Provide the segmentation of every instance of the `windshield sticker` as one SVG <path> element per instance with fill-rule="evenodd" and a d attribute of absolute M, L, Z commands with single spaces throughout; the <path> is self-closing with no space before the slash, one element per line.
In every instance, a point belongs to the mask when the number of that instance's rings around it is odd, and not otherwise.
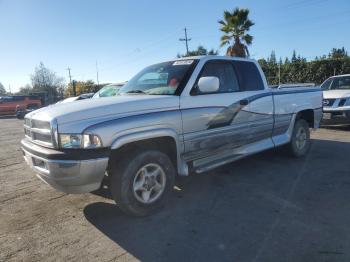
<path fill-rule="evenodd" d="M 178 65 L 191 65 L 192 64 L 194 60 L 178 60 L 180 61 L 175 61 L 173 64 L 173 66 Z"/>

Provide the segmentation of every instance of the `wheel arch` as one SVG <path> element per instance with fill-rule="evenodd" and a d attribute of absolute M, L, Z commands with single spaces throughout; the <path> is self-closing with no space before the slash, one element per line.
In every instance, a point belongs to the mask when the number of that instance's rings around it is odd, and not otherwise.
<path fill-rule="evenodd" d="M 315 113 L 313 109 L 304 109 L 300 111 L 296 114 L 296 120 L 301 119 L 305 120 L 308 124 L 310 128 L 314 128 L 315 126 Z"/>
<path fill-rule="evenodd" d="M 128 151 L 126 150 L 149 149 L 157 149 L 168 155 L 176 168 L 179 175 L 188 175 L 188 167 L 185 161 L 181 157 L 184 148 L 183 142 L 179 140 L 179 135 L 173 130 L 165 128 L 160 129 L 143 131 L 126 134 L 116 138 L 113 142 L 111 146 L 111 158 L 115 157 L 118 153 Z"/>

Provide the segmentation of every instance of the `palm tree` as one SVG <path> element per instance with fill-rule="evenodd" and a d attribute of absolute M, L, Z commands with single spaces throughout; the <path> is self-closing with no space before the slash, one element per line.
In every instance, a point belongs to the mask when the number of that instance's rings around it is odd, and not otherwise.
<path fill-rule="evenodd" d="M 248 18 L 249 10 L 247 9 L 242 9 L 236 8 L 232 13 L 228 11 L 224 11 L 224 19 L 219 21 L 220 25 L 220 30 L 225 33 L 221 38 L 221 47 L 226 45 L 230 45 L 227 50 L 226 55 L 231 56 L 245 57 L 249 56 L 248 45 L 252 44 L 253 37 L 246 32 L 250 30 L 250 27 L 255 24 Z"/>

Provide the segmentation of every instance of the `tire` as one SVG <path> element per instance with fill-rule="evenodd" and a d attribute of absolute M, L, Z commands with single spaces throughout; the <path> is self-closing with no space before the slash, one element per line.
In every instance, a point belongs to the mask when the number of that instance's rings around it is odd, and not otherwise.
<path fill-rule="evenodd" d="M 16 118 L 22 120 L 20 119 L 24 119 L 24 115 L 26 115 L 22 112 L 18 112 L 17 110 L 16 114 Z"/>
<path fill-rule="evenodd" d="M 129 215 L 136 216 L 145 216 L 155 212 L 161 208 L 166 202 L 173 189 L 175 176 L 175 170 L 171 161 L 167 155 L 157 150 L 148 150 L 140 152 L 134 151 L 127 154 L 133 156 L 132 160 L 126 157 L 118 162 L 118 159 L 111 160 L 117 162 L 112 165 L 112 175 L 110 183 L 112 197 L 120 208 Z"/>
<path fill-rule="evenodd" d="M 22 120 L 24 119 L 24 115 L 23 114 L 19 114 L 18 116 L 17 114 L 17 119 Z"/>
<path fill-rule="evenodd" d="M 307 154 L 311 147 L 310 132 L 308 123 L 303 119 L 297 119 L 294 126 L 290 143 L 286 145 L 286 149 L 288 154 L 294 157 L 301 157 Z"/>

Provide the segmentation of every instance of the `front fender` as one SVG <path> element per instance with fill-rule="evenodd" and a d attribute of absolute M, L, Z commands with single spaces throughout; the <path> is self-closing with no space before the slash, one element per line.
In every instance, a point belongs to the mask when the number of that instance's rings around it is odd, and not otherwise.
<path fill-rule="evenodd" d="M 174 139 L 176 145 L 177 163 L 177 170 L 180 175 L 188 175 L 188 167 L 186 163 L 181 156 L 184 150 L 184 145 L 183 141 L 179 139 L 179 136 L 176 131 L 169 128 L 159 127 L 161 128 L 146 128 L 144 127 L 139 129 L 129 130 L 123 134 L 124 133 L 120 133 L 118 137 L 115 138 L 111 146 L 111 150 L 115 150 L 125 145 L 135 142 L 155 138 L 166 137 L 170 137 Z"/>

